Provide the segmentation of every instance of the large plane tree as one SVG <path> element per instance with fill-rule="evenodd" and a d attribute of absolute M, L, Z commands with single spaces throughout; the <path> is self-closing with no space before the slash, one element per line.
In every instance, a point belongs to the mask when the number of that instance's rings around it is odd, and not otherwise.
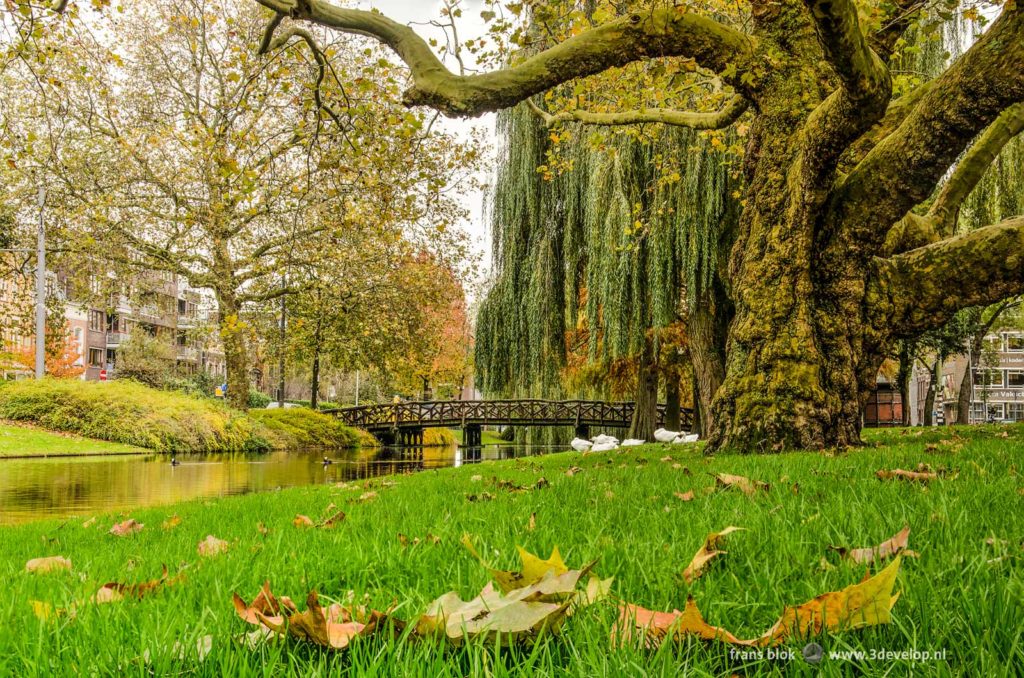
<path fill-rule="evenodd" d="M 278 14 L 272 29 L 285 17 L 379 39 L 407 64 L 413 80 L 403 99 L 408 106 L 429 106 L 453 116 L 473 116 L 511 106 L 561 84 L 638 61 L 659 58 L 685 58 L 733 88 L 736 99 L 719 112 L 688 112 L 648 109 L 604 115 L 605 122 L 671 121 L 710 128 L 731 125 L 743 108 L 753 115 L 745 157 L 746 199 L 727 277 L 736 312 L 728 331 L 726 377 L 715 399 L 711 445 L 752 452 L 854 445 L 860 441 L 861 411 L 891 342 L 940 326 L 960 308 L 990 303 L 1024 290 L 1024 216 L 958 235 L 927 227 L 936 219 L 907 216 L 943 186 L 942 209 L 954 209 L 985 164 L 956 162 L 975 142 L 988 146 L 970 159 L 991 158 L 1024 97 L 1024 8 L 1008 1 L 976 42 L 942 74 L 906 96 L 894 98 L 889 62 L 893 49 L 925 3 L 901 0 L 868 11 L 851 0 L 753 0 L 746 31 L 713 19 L 712 12 L 684 5 L 658 7 L 602 22 L 507 68 L 473 75 L 452 74 L 414 30 L 375 12 L 339 8 L 322 0 L 257 0 Z"/>

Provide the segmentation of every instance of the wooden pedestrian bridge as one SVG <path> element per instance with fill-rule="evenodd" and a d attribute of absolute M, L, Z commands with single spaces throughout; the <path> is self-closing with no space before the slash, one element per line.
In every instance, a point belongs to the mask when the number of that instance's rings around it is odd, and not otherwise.
<path fill-rule="evenodd" d="M 523 426 L 556 426 L 573 427 L 579 437 L 589 437 L 590 427 L 603 430 L 629 428 L 635 406 L 633 402 L 614 402 L 575 400 L 558 401 L 534 399 L 506 400 L 409 401 L 392 404 L 370 405 L 325 410 L 324 413 L 336 416 L 342 423 L 365 430 L 403 445 L 423 444 L 423 429 L 437 427 L 463 429 L 463 445 L 468 446 L 480 446 L 482 425 Z M 680 410 L 680 420 L 683 428 L 689 430 L 692 420 L 692 411 L 684 408 Z M 665 420 L 666 406 L 660 403 L 657 407 L 657 425 L 662 426 Z"/>

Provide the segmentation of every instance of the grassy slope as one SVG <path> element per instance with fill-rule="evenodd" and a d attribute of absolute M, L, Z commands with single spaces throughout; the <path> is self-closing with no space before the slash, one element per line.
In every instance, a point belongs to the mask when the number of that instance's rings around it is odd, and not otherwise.
<path fill-rule="evenodd" d="M 247 629 L 231 609 L 232 590 L 250 599 L 268 577 L 275 591 L 301 600 L 310 587 L 335 598 L 352 589 L 382 609 L 399 600 L 398 616 L 414 617 L 434 598 L 453 588 L 468 599 L 487 582 L 487 574 L 458 543 L 463 532 L 471 533 L 497 566 L 513 567 L 516 543 L 545 555 L 557 544 L 571 566 L 599 558 L 598 572 L 615 577 L 614 594 L 654 609 L 682 608 L 689 590 L 709 621 L 749 638 L 772 624 L 783 607 L 859 581 L 865 568 L 837 562 L 828 545 L 870 546 L 911 525 L 910 545 L 921 557 L 905 560 L 897 585 L 902 591 L 891 625 L 821 638 L 826 649 L 948 650 L 948 663 L 824 661 L 823 675 L 1009 675 L 1024 663 L 1021 542 L 1024 537 L 1022 482 L 1016 471 L 1024 430 L 1018 427 L 1005 439 L 988 429 L 963 446 L 930 444 L 951 432 L 879 436 L 887 445 L 832 458 L 816 454 L 702 458 L 695 448 L 644 447 L 626 452 L 584 456 L 570 453 L 398 477 L 394 487 L 374 486 L 379 496 L 370 502 L 355 501 L 366 488 L 313 487 L 133 512 L 147 526 L 141 535 L 120 539 L 105 534 L 115 517 L 102 517 L 94 527 L 50 522 L 0 528 L 0 579 L 4 591 L 0 622 L 0 675 L 145 673 L 137 658 L 150 649 L 156 674 L 241 675 L 326 674 L 457 675 L 486 672 L 495 675 L 717 675 L 722 673 L 820 675 L 805 663 L 729 662 L 724 646 L 695 642 L 654 652 L 608 649 L 608 631 L 615 611 L 609 606 L 592 608 L 568 621 L 561 637 L 544 640 L 531 650 L 495 653 L 476 645 L 449 651 L 422 644 L 372 641 L 341 657 L 294 644 L 251 652 L 230 640 Z M 139 581 L 157 576 L 161 564 L 187 563 L 186 582 L 142 600 L 80 610 L 78 620 L 57 624 L 34 620 L 27 601 L 38 598 L 59 606 L 86 597 L 108 580 Z M 732 524 L 747 529 L 730 537 L 725 554 L 689 588 L 678 578 L 707 533 Z M 919 462 L 959 468 L 959 476 L 923 486 L 875 479 L 877 468 L 911 468 Z M 769 493 L 752 498 L 731 491 L 702 495 L 714 471 L 741 474 L 773 483 Z M 290 523 L 296 512 L 318 517 L 332 501 L 346 510 L 349 519 L 334 531 L 300 531 Z M 171 648 L 176 640 L 188 644 L 207 633 L 216 639 L 213 651 L 203 664 L 174 665 Z M 75 574 L 31 575 L 22 572 L 27 559 L 56 553 L 72 558 Z M 195 545 L 210 533 L 233 542 L 229 553 L 212 560 L 198 559 Z M 550 488 L 513 495 L 492 487 L 491 477 L 532 484 L 542 475 L 551 481 Z M 395 535 L 440 535 L 442 542 L 402 548 Z M 986 537 L 1005 539 L 1012 557 L 990 564 L 1003 547 L 986 546 Z M 174 512 L 183 519 L 180 527 L 164 532 L 159 523 Z M 468 502 L 466 493 L 495 493 L 494 501 Z M 696 501 L 680 503 L 673 491 L 696 490 Z M 265 539 L 255 528 L 260 520 L 272 529 Z M 584 469 L 570 478 L 563 473 L 572 464 Z M 536 530 L 527 531 L 530 513 L 536 513 Z M 669 453 L 682 468 L 660 460 Z M 838 566 L 821 569 L 822 556 Z"/>
<path fill-rule="evenodd" d="M 506 445 L 513 444 L 501 439 L 495 432 L 487 430 L 482 430 L 482 445 Z M 461 444 L 463 439 L 463 433 L 461 429 L 450 429 L 454 440 L 457 444 Z"/>
<path fill-rule="evenodd" d="M 65 434 L 59 434 L 30 427 L 0 423 L 0 458 L 32 456 L 65 455 L 83 455 L 145 453 L 150 451 L 137 447 Z"/>

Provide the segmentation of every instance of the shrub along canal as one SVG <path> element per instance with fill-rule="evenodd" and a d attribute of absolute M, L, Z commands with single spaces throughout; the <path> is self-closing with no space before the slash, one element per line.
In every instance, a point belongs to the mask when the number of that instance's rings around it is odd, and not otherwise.
<path fill-rule="evenodd" d="M 327 484 L 391 474 L 399 474 L 564 450 L 564 446 L 487 445 L 475 448 L 444 447 L 400 448 L 387 447 L 359 450 L 276 452 L 263 455 L 225 454 L 177 455 L 177 465 L 171 465 L 171 455 L 95 456 L 0 460 L 0 525 L 47 518 L 76 516 L 98 512 L 122 511 L 182 501 L 271 491 L 294 486 Z M 332 463 L 324 464 L 325 455 Z"/>

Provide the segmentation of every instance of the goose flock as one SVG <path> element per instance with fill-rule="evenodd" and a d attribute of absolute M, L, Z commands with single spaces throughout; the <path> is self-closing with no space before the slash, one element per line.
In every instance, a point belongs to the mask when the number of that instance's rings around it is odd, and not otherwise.
<path fill-rule="evenodd" d="M 621 447 L 629 447 L 643 445 L 646 441 L 641 439 L 626 439 L 620 442 L 617 438 L 604 434 L 600 434 L 589 440 L 577 437 L 572 440 L 570 444 L 573 449 L 580 452 L 603 452 L 615 450 Z M 699 440 L 699 434 L 669 431 L 663 428 L 659 428 L 654 433 L 655 442 L 674 444 L 685 444 L 694 443 Z"/>

